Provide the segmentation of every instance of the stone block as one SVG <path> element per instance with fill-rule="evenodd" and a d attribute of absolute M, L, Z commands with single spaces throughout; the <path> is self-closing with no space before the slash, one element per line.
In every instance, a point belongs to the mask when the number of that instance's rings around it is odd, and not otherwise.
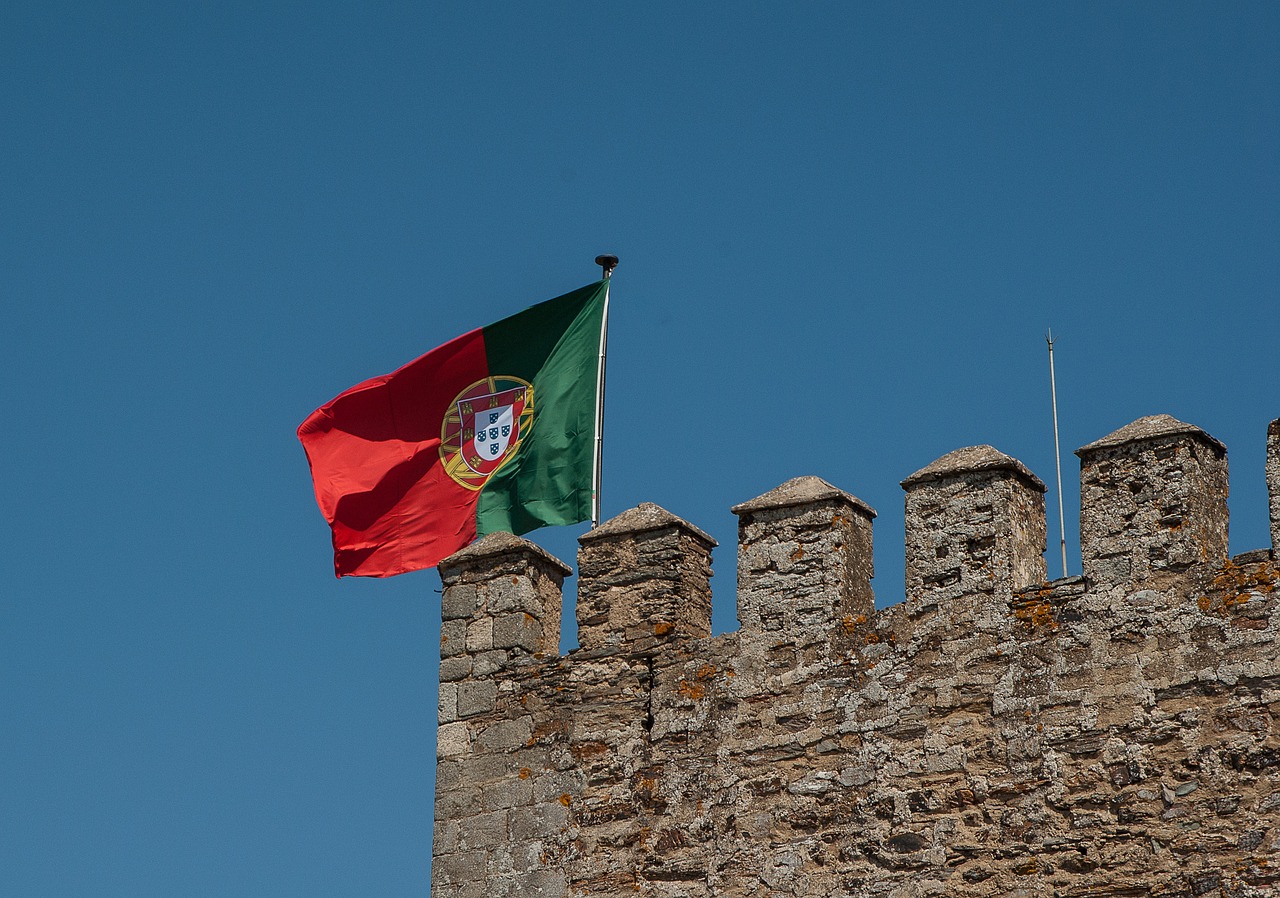
<path fill-rule="evenodd" d="M 536 898 L 559 898 L 566 894 L 566 879 L 564 873 L 559 870 L 541 870 L 519 874 L 513 882 L 513 889 L 509 894 Z"/>
<path fill-rule="evenodd" d="M 493 639 L 493 617 L 485 616 L 468 622 L 466 633 L 466 650 L 471 653 L 476 653 L 494 648 Z"/>
<path fill-rule="evenodd" d="M 1045 580 L 1044 554 L 1046 537 L 1044 484 L 1018 461 L 989 446 L 974 446 L 952 452 L 901 481 L 905 491 L 906 565 L 906 593 L 908 602 L 929 605 L 956 598 L 990 596 L 997 601 L 1008 602 L 1014 590 Z"/>
<path fill-rule="evenodd" d="M 471 584 L 460 584 L 454 587 L 442 591 L 442 619 L 446 621 L 463 619 L 464 620 L 472 616 L 477 608 L 478 594 L 476 587 Z"/>
<path fill-rule="evenodd" d="M 483 875 L 487 858 L 485 852 L 476 850 L 465 850 L 440 854 L 433 858 L 432 871 L 433 884 L 455 884 L 464 883 Z"/>
<path fill-rule="evenodd" d="M 544 838 L 549 834 L 553 834 L 565 827 L 569 820 L 569 807 L 557 799 L 560 794 L 568 794 L 562 791 L 557 793 L 555 798 L 525 807 L 513 808 L 509 816 L 509 830 L 513 840 L 526 841 Z"/>
<path fill-rule="evenodd" d="M 503 780 L 483 790 L 482 795 L 483 805 L 486 810 L 506 810 L 528 806 L 532 801 L 532 784 L 529 778 L 524 779 L 508 776 Z"/>
<path fill-rule="evenodd" d="M 470 657 L 471 663 L 471 676 L 475 678 L 491 677 L 509 666 L 509 655 L 507 651 L 495 650 L 481 652 Z"/>
<path fill-rule="evenodd" d="M 490 680 L 463 681 L 456 686 L 456 712 L 459 718 L 471 717 L 492 711 L 494 707 L 497 693 L 497 684 Z"/>
<path fill-rule="evenodd" d="M 442 723 L 437 730 L 437 758 L 453 758 L 467 754 L 471 749 L 469 728 L 465 722 Z"/>
<path fill-rule="evenodd" d="M 505 810 L 478 813 L 461 821 L 460 841 L 464 848 L 474 850 L 478 849 L 491 850 L 505 845 L 508 839 L 507 823 L 507 814 Z"/>
<path fill-rule="evenodd" d="M 456 681 L 464 679 L 471 674 L 473 665 L 472 659 L 468 654 L 459 656 L 441 659 L 439 675 L 441 681 Z"/>
<path fill-rule="evenodd" d="M 668 642 L 710 636 L 711 590 L 711 551 L 716 541 L 699 529 L 652 503 L 644 503 L 589 531 L 580 538 L 577 615 L 579 643 L 583 649 L 613 649 L 618 651 L 649 652 Z"/>
<path fill-rule="evenodd" d="M 514 631 L 509 622 L 502 634 L 504 652 L 473 668 L 476 676 L 481 666 L 497 669 L 532 660 L 533 655 L 558 654 L 562 583 L 570 568 L 529 541 L 508 533 L 492 533 L 438 564 L 443 586 L 442 658 L 458 655 L 460 626 L 466 630 L 461 650 L 476 655 L 494 650 L 494 618 L 523 617 L 529 625 Z"/>
<path fill-rule="evenodd" d="M 444 620 L 441 627 L 441 641 L 440 650 L 442 659 L 465 654 L 467 650 L 466 641 L 467 621 L 462 619 Z"/>
<path fill-rule="evenodd" d="M 500 721 L 484 728 L 477 735 L 476 744 L 483 749 L 491 751 L 511 751 L 524 746 L 529 740 L 532 734 L 532 721 L 528 716 L 509 720 Z"/>
<path fill-rule="evenodd" d="M 456 684 L 450 683 L 441 683 L 438 692 L 438 722 L 442 724 L 458 720 L 458 688 Z"/>
<path fill-rule="evenodd" d="M 529 613 L 523 611 L 512 614 L 502 614 L 494 619 L 492 639 L 495 648 L 520 648 L 531 653 L 539 651 L 542 645 L 542 633 L 541 622 Z"/>
<path fill-rule="evenodd" d="M 533 581 L 525 577 L 496 578 L 489 586 L 486 605 L 489 611 L 494 614 L 500 614 L 512 612 L 523 612 L 540 617 L 547 610 L 544 606 L 543 597 L 537 590 Z"/>
<path fill-rule="evenodd" d="M 1081 551 L 1085 577 L 1101 589 L 1119 584 L 1135 586 L 1180 575 L 1195 567 L 1218 564 L 1228 559 L 1228 473 L 1225 446 L 1202 430 L 1163 414 L 1142 418 L 1076 451 L 1081 460 Z"/>
<path fill-rule="evenodd" d="M 744 637 L 763 635 L 771 641 L 786 640 L 801 644 L 828 639 L 841 622 L 867 617 L 874 612 L 872 542 L 872 521 L 876 512 L 860 500 L 816 477 L 798 477 L 755 499 L 736 506 L 731 510 L 739 517 L 738 582 L 738 615 Z"/>
<path fill-rule="evenodd" d="M 547 772 L 536 777 L 533 784 L 535 800 L 541 802 L 559 802 L 561 796 L 574 794 L 579 791 L 581 786 L 580 777 L 571 772 L 563 771 Z"/>
<path fill-rule="evenodd" d="M 436 795 L 436 811 L 437 819 L 446 820 L 464 821 L 483 810 L 481 790 L 472 786 L 464 785 L 445 790 L 438 787 Z"/>

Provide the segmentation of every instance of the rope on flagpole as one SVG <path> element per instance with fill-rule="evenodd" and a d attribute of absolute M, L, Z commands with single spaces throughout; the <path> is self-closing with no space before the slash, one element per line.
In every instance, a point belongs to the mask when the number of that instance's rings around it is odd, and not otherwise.
<path fill-rule="evenodd" d="M 592 528 L 597 527 L 600 521 L 600 502 L 602 482 L 602 463 L 604 403 L 609 294 L 611 275 L 618 262 L 618 256 L 610 254 L 600 254 L 595 259 L 595 263 L 601 266 L 605 283 L 605 293 L 602 313 L 597 378 L 595 423 L 595 439 L 593 461 L 592 488 Z"/>

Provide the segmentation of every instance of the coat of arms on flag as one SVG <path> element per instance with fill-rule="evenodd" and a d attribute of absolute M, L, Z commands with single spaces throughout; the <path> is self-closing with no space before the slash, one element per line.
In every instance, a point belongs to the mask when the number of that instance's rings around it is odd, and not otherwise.
<path fill-rule="evenodd" d="M 495 471 L 516 452 L 533 424 L 533 389 L 531 385 L 517 378 L 497 376 L 487 378 L 470 386 L 457 397 L 443 420 L 440 453 L 447 472 L 457 483 L 477 491 Z"/>

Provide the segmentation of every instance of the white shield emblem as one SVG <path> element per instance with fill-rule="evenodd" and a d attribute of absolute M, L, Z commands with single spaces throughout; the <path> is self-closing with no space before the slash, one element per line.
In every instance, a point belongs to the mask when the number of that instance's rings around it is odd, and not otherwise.
<path fill-rule="evenodd" d="M 457 401 L 458 417 L 461 424 L 460 455 L 468 470 L 485 477 L 493 473 L 520 439 L 520 420 L 525 408 L 528 394 L 523 386 L 498 392 L 479 395 Z"/>
<path fill-rule="evenodd" d="M 473 442 L 475 452 L 483 461 L 494 462 L 501 458 L 505 452 L 513 432 L 514 417 L 512 404 L 494 408 L 484 409 L 476 413 L 476 432 Z"/>

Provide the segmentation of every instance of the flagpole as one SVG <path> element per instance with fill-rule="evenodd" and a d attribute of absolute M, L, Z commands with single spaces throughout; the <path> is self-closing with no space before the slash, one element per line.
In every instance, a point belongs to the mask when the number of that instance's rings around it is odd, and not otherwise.
<path fill-rule="evenodd" d="M 611 275 L 619 260 L 615 254 L 600 254 L 595 259 L 595 263 L 601 266 L 605 283 L 605 293 L 603 306 L 599 347 L 596 398 L 595 431 L 592 484 L 592 528 L 598 526 L 600 519 L 600 502 L 602 482 L 602 459 L 604 402 L 609 293 Z"/>
<path fill-rule="evenodd" d="M 1061 467 L 1061 461 L 1056 393 L 1056 380 L 1054 372 L 1052 333 L 1050 329 L 1046 336 L 1051 382 L 1051 396 L 1053 416 L 1055 451 L 1055 456 L 1057 475 L 1061 546 L 1061 554 L 1063 577 L 1067 577 L 1067 555 L 1065 535 L 1065 522 Z"/>

